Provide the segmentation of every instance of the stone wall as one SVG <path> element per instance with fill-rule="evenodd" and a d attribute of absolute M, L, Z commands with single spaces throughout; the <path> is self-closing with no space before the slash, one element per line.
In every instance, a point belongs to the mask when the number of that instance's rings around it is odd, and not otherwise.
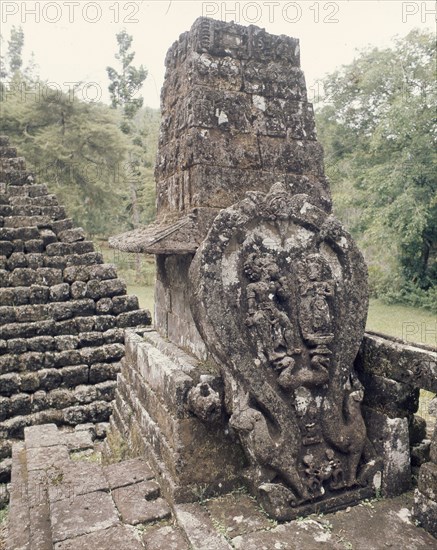
<path fill-rule="evenodd" d="M 437 423 L 436 423 L 430 445 L 429 461 L 421 465 L 418 477 L 418 486 L 415 492 L 415 504 L 413 510 L 413 514 L 416 520 L 421 525 L 435 537 L 437 537 Z M 434 397 L 429 406 L 429 413 L 437 419 L 437 397 Z"/>
<path fill-rule="evenodd" d="M 420 389 L 437 393 L 437 350 L 428 346 L 407 343 L 398 339 L 375 333 L 365 333 L 355 364 L 358 375 L 365 389 L 363 407 L 368 429 L 368 434 L 379 456 L 383 457 L 384 465 L 382 481 L 382 495 L 390 497 L 403 493 L 412 487 L 412 474 L 417 476 L 419 467 L 430 459 L 430 441 L 427 437 L 425 421 L 414 414 L 418 411 Z"/>
<path fill-rule="evenodd" d="M 7 137 L 0 138 L 0 417 L 0 483 L 9 478 L 12 441 L 22 438 L 25 426 L 50 422 L 71 425 L 89 422 L 107 421 L 111 412 L 120 361 L 124 355 L 124 328 L 151 323 L 150 313 L 139 309 L 137 297 L 126 295 L 126 284 L 119 279 L 114 266 L 103 263 L 102 255 L 94 250 L 93 243 L 87 240 L 82 228 L 76 228 L 54 195 L 49 193 L 46 186 L 35 184 L 33 175 L 25 170 L 25 159 L 17 157 L 16 149 L 9 147 Z"/>

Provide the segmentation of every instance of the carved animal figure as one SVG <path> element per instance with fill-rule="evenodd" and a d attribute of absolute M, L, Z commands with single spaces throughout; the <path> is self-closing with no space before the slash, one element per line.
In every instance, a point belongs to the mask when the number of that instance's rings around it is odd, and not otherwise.
<path fill-rule="evenodd" d="M 321 419 L 323 434 L 327 442 L 328 442 L 339 451 L 347 456 L 347 467 L 345 470 L 344 487 L 350 487 L 357 484 L 357 472 L 360 459 L 362 455 L 366 440 L 366 428 L 361 411 L 361 402 L 363 398 L 363 392 L 361 389 L 352 391 L 346 394 L 343 404 L 341 399 L 326 396 L 323 402 Z"/>
<path fill-rule="evenodd" d="M 289 441 L 284 438 L 280 437 L 274 440 L 270 434 L 266 420 L 263 414 L 259 411 L 248 406 L 235 411 L 230 420 L 230 426 L 234 428 L 239 434 L 245 448 L 251 456 L 252 460 L 255 464 L 260 464 L 275 471 L 293 491 L 297 498 L 295 504 L 302 502 L 309 499 L 310 495 L 307 489 L 303 484 L 296 468 L 298 446 L 291 448 Z"/>

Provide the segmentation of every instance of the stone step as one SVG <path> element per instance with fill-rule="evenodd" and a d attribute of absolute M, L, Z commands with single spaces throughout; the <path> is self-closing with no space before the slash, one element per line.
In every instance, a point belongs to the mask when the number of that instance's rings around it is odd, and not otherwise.
<path fill-rule="evenodd" d="M 25 428 L 25 441 L 16 443 L 13 449 L 13 467 L 7 550 L 95 550 L 110 550 L 114 548 L 138 550 L 149 548 L 148 541 L 143 542 L 140 531 L 133 529 L 137 525 L 146 526 L 162 521 L 171 521 L 172 511 L 166 500 L 161 496 L 161 488 L 148 464 L 143 459 L 132 459 L 104 466 L 92 459 L 85 459 L 95 453 L 90 429 L 68 431 L 59 429 L 53 423 Z M 153 534 L 152 540 L 179 540 L 183 546 L 177 546 L 182 550 L 188 549 L 179 530 L 172 527 Z"/>
<path fill-rule="evenodd" d="M 232 548 L 223 535 L 216 530 L 208 513 L 201 505 L 195 503 L 193 504 L 180 504 L 174 506 L 174 512 L 179 526 L 193 549 L 198 550 L 231 550 Z"/>
<path fill-rule="evenodd" d="M 24 442 L 18 442 L 13 445 L 12 458 L 13 463 L 11 481 L 10 502 L 8 532 L 6 544 L 6 550 L 30 550 L 30 517 L 28 500 L 27 485 L 26 481 L 27 477 L 27 469 L 26 448 Z"/>

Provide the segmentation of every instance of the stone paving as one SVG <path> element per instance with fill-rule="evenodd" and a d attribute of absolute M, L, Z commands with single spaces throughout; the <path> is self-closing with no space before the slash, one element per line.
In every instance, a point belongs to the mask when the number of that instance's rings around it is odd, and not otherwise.
<path fill-rule="evenodd" d="M 144 460 L 137 458 L 102 466 L 90 432 L 85 426 L 73 431 L 59 430 L 54 424 L 26 428 L 24 442 L 17 443 L 13 449 L 12 485 L 8 532 L 6 550 L 300 550 L 315 550 L 322 547 L 335 550 L 385 550 L 389 548 L 401 550 L 437 549 L 437 540 L 410 520 L 413 495 L 409 493 L 393 499 L 366 501 L 357 506 L 333 514 L 312 516 L 281 524 L 269 519 L 254 499 L 242 490 L 197 503 L 169 505 L 161 495 L 159 480 Z"/>

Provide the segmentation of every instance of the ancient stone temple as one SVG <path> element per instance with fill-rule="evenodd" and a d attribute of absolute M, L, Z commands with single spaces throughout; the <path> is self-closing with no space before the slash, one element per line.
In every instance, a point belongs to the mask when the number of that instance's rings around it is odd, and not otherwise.
<path fill-rule="evenodd" d="M 283 36 L 273 36 L 254 26 L 246 27 L 200 18 L 169 50 L 166 60 L 167 73 L 162 93 L 162 121 L 156 171 L 158 217 L 152 226 L 112 238 L 110 245 L 126 250 L 154 253 L 157 257 L 155 331 L 127 336 L 128 351 L 119 381 L 113 427 L 148 454 L 167 483 L 168 492 L 175 500 L 194 500 L 201 484 L 211 493 L 243 481 L 276 519 L 288 519 L 317 510 L 335 509 L 372 495 L 381 470 L 360 409 L 364 390 L 352 366 L 363 337 L 367 308 L 366 265 L 351 237 L 332 215 L 328 184 L 324 176 L 322 150 L 316 139 L 312 106 L 308 102 L 303 74 L 300 68 L 298 40 Z"/>

